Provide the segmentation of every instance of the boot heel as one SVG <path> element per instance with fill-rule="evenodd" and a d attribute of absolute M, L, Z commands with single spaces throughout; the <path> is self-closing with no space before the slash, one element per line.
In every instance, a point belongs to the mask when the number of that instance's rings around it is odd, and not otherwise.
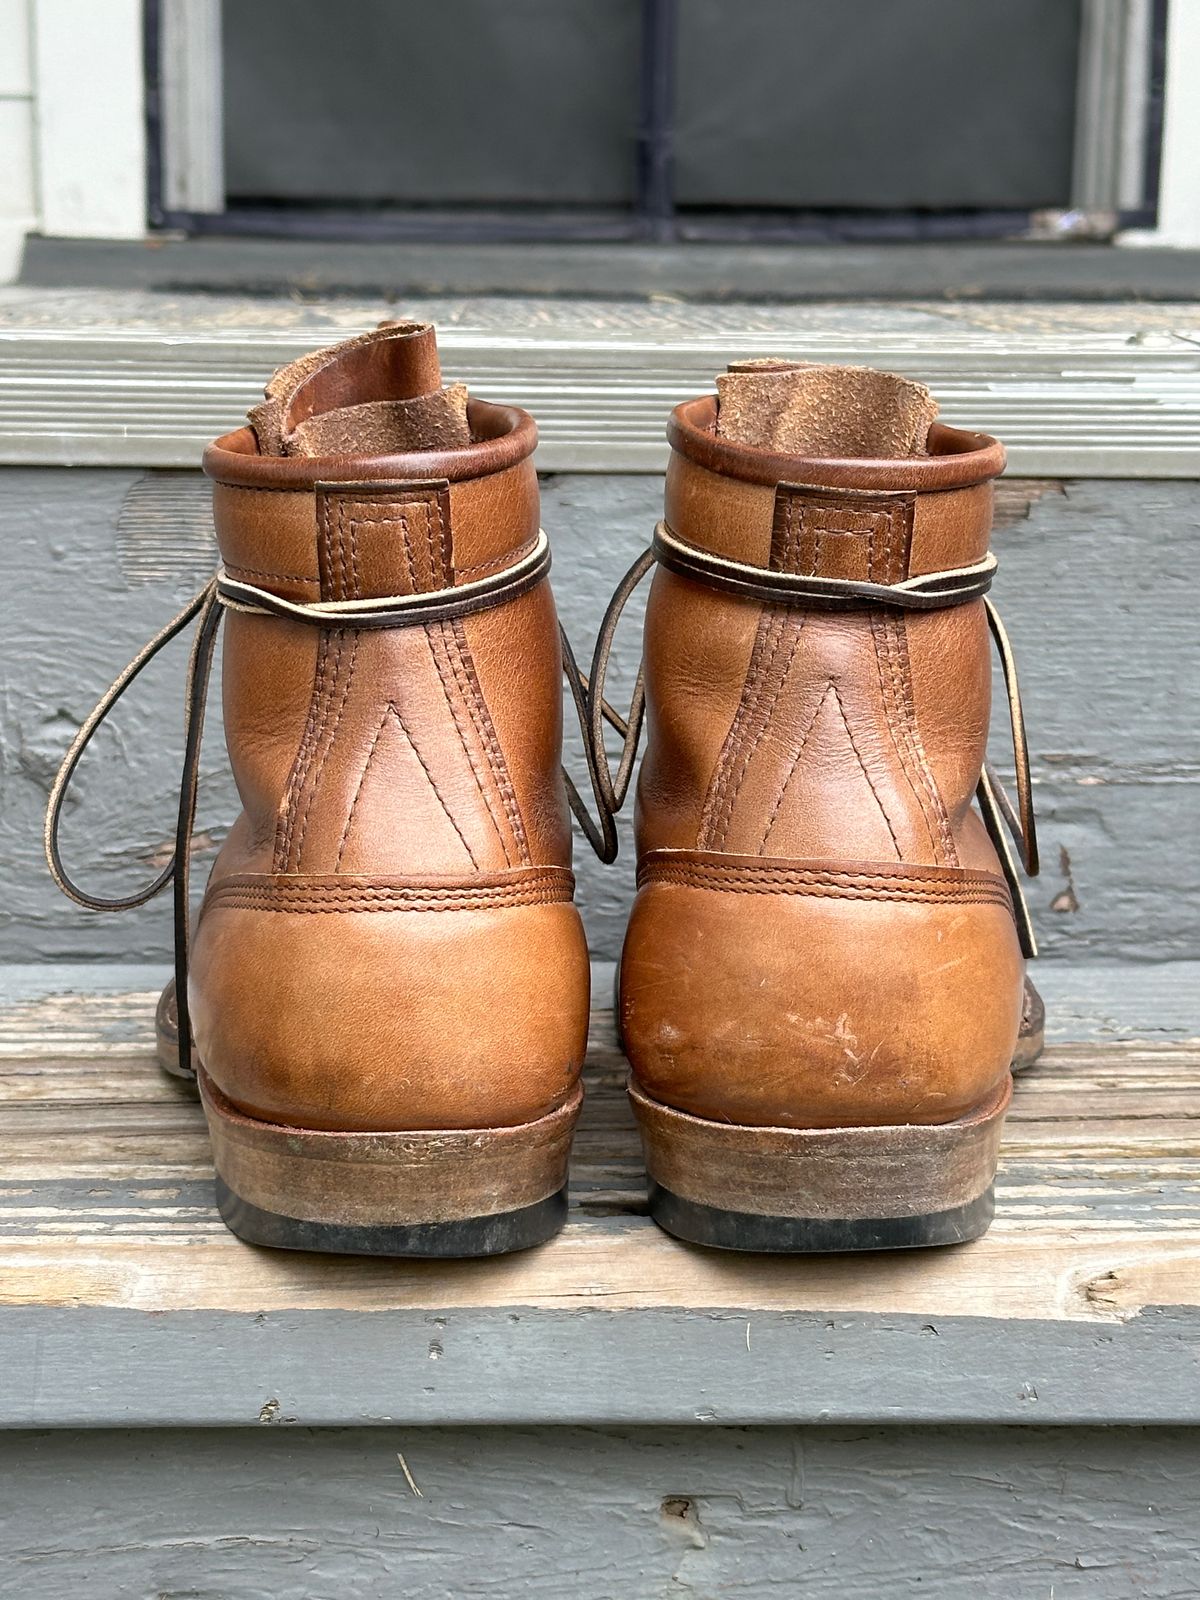
<path fill-rule="evenodd" d="M 369 1133 L 310 1130 L 258 1121 L 237 1110 L 201 1070 L 198 1081 L 214 1152 L 219 1210 L 229 1229 L 250 1243 L 291 1249 L 382 1256 L 449 1258 L 493 1255 L 531 1247 L 554 1236 L 565 1222 L 567 1163 L 572 1133 L 582 1101 L 581 1089 L 562 1107 L 537 1120 L 517 1126 L 467 1130 Z"/>
<path fill-rule="evenodd" d="M 650 1214 L 667 1232 L 687 1241 L 720 1248 L 781 1253 L 818 1253 L 906 1248 L 964 1242 L 985 1232 L 994 1214 L 993 1184 L 1001 1132 L 1013 1085 L 1008 1074 L 998 1088 L 967 1115 L 949 1124 L 813 1129 L 732 1126 L 698 1117 L 660 1103 L 631 1081 L 629 1092 L 642 1138 L 649 1180 Z"/>

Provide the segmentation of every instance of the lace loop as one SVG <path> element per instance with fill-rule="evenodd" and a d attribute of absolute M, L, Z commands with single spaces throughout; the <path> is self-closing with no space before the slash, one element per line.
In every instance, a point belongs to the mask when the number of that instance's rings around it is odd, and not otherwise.
<path fill-rule="evenodd" d="M 518 597 L 546 578 L 551 566 L 551 552 L 546 533 L 540 529 L 533 550 L 512 565 L 480 579 L 449 587 L 388 596 L 336 601 L 295 602 L 220 571 L 215 581 L 220 600 L 227 609 L 246 613 L 268 615 L 324 627 L 391 628 L 422 625 L 446 619 L 461 617 Z"/>
<path fill-rule="evenodd" d="M 216 580 L 209 583 L 143 647 L 105 693 L 81 725 L 65 755 L 50 790 L 44 824 L 44 844 L 47 863 L 54 882 L 67 897 L 86 908 L 101 911 L 118 911 L 140 907 L 163 891 L 175 875 L 177 861 L 174 852 L 158 876 L 143 888 L 123 896 L 107 897 L 91 893 L 73 879 L 62 861 L 59 839 L 62 815 L 70 785 L 87 747 L 120 698 L 152 660 L 212 602 Z M 185 740 L 189 732 L 191 696 L 189 692 L 185 717 Z M 195 650 L 189 670 L 189 687 L 194 676 Z"/>

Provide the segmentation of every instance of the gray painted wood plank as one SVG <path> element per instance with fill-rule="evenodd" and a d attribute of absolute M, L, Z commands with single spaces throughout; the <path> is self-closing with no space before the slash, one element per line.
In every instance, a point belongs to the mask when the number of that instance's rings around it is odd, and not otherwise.
<path fill-rule="evenodd" d="M 280 1422 L 253 1432 L 19 1434 L 0 1440 L 7 1515 L 0 1593 L 7 1600 L 82 1593 L 226 1600 L 323 1600 L 402 1594 L 409 1600 L 500 1600 L 513 1595 L 578 1600 L 662 1600 L 662 1596 L 798 1596 L 811 1600 L 963 1600 L 1193 1600 L 1196 1590 L 1200 1464 L 1194 1436 L 1186 1430 L 854 1428 L 665 1430 L 388 1428 L 315 1432 Z"/>
<path fill-rule="evenodd" d="M 1200 279 L 1200 251 L 1172 248 L 1114 249 L 1110 244 L 1081 241 L 1017 242 L 754 243 L 654 244 L 431 244 L 202 237 L 125 241 L 31 237 L 26 242 L 20 282 L 28 287 L 178 292 L 380 296 L 421 295 L 669 296 L 674 299 L 732 301 L 995 299 L 1048 300 L 1178 300 L 1196 299 Z"/>
<path fill-rule="evenodd" d="M 303 1426 L 902 1424 L 1200 1425 L 1200 1317 L 1195 1310 L 1156 1310 L 1122 1324 L 984 1319 L 730 1310 L 508 1310 L 180 1312 L 165 1316 L 102 1308 L 20 1308 L 0 1311 L 0 1428 L 117 1428 L 246 1427 L 268 1419 Z"/>

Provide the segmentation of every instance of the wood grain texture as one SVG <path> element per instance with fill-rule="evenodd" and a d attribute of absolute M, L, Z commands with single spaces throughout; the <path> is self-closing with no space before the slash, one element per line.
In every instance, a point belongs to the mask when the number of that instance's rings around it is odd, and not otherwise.
<path fill-rule="evenodd" d="M 1200 939 L 1200 855 L 1177 844 L 1200 835 L 1200 733 L 1187 689 L 1200 681 L 1200 633 L 1195 624 L 1188 564 L 1200 535 L 1200 499 L 1190 483 L 1010 481 L 1002 484 L 995 547 L 1002 563 L 994 594 L 1019 653 L 1046 869 L 1029 894 L 1043 952 L 1051 958 L 1153 961 L 1189 957 Z M 164 901 L 119 918 L 97 917 L 61 899 L 45 872 L 40 843 L 41 813 L 54 769 L 76 726 L 117 671 L 211 571 L 214 559 L 201 480 L 187 473 L 0 470 L 0 628 L 24 645 L 9 656 L 0 713 L 0 855 L 10 866 L 0 917 L 0 960 L 160 960 L 169 949 L 170 909 Z M 177 789 L 184 653 L 182 646 L 137 683 L 83 765 L 63 833 L 68 860 L 108 891 L 138 880 L 164 858 Z M 586 659 L 609 592 L 648 539 L 661 504 L 661 482 L 649 477 L 560 475 L 545 480 L 543 518 L 555 548 L 555 597 L 581 659 Z M 628 807 L 621 858 L 613 868 L 601 868 L 581 842 L 576 853 L 580 898 L 594 957 L 613 958 L 619 949 L 634 881 Z M 195 853 L 197 886 L 237 808 L 215 720 L 203 759 Z M 632 604 L 617 643 L 611 677 L 614 702 L 630 689 L 640 641 L 640 601 Z M 582 759 L 568 719 L 568 759 L 582 782 Z M 1005 730 L 997 728 L 995 754 L 1003 765 Z"/>
<path fill-rule="evenodd" d="M 659 472 L 665 411 L 681 398 L 707 390 L 730 357 L 768 356 L 882 367 L 923 378 L 940 398 L 946 420 L 994 433 L 1007 441 L 1014 470 L 1029 474 L 1196 478 L 1200 473 L 1200 357 L 1196 305 L 963 302 L 687 305 L 671 295 L 653 301 L 460 295 L 406 298 L 403 315 L 437 321 L 444 368 L 479 395 L 523 404 L 539 418 L 545 470 Z M 378 299 L 14 289 L 0 291 L 0 460 L 16 464 L 185 466 L 257 398 L 268 372 L 312 349 L 375 325 L 383 308 Z"/>
<path fill-rule="evenodd" d="M 212 1206 L 208 1139 L 198 1102 L 157 1068 L 152 1053 L 153 992 L 44 996 L 5 1007 L 0 1017 L 0 1301 L 9 1306 L 111 1306 L 153 1311 L 482 1307 L 703 1307 L 757 1310 L 847 1310 L 1008 1318 L 1118 1321 L 1148 1305 L 1200 1305 L 1200 1043 L 1125 1041 L 1058 1044 L 1019 1082 L 1004 1137 L 996 1222 L 988 1237 L 968 1249 L 898 1254 L 862 1262 L 849 1258 L 780 1261 L 683 1249 L 646 1221 L 641 1152 L 624 1089 L 626 1069 L 607 1009 L 594 1011 L 586 1074 L 587 1096 L 572 1157 L 572 1219 L 564 1236 L 550 1247 L 500 1261 L 431 1264 L 325 1259 L 247 1249 L 224 1230 Z"/>
<path fill-rule="evenodd" d="M 0 1596 L 12 1600 L 73 1595 L 186 1597 L 190 1600 L 342 1600 L 349 1596 L 471 1600 L 640 1600 L 784 1597 L 808 1600 L 1049 1600 L 1194 1600 L 1200 1553 L 1200 1459 L 1187 1430 L 856 1428 L 598 1430 L 594 1428 L 308 1430 L 267 1409 L 256 1431 L 185 1430 L 171 1433 L 17 1434 L 0 1439 L 0 1469 L 6 1488 Z"/>
<path fill-rule="evenodd" d="M 572 1159 L 572 1209 L 566 1232 L 547 1247 L 499 1260 L 439 1264 L 311 1256 L 247 1248 L 225 1230 L 214 1211 L 209 1145 L 198 1105 L 152 1062 L 153 989 L 118 991 L 109 985 L 89 992 L 62 978 L 0 984 L 0 1276 L 0 1427 L 241 1426 L 275 1418 L 309 1424 L 940 1422 L 1200 1424 L 1200 1121 L 1200 1041 L 1111 1039 L 1101 1011 L 1095 1039 L 1057 1044 L 1020 1083 L 1003 1150 L 996 1225 L 980 1243 L 958 1249 L 857 1258 L 769 1259 L 683 1248 L 644 1217 L 644 1177 L 609 1013 L 594 1013 L 585 1108 Z"/>

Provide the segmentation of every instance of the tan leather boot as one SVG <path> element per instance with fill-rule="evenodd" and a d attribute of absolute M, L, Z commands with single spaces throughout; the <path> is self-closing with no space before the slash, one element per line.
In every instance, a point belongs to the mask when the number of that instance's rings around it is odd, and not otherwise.
<path fill-rule="evenodd" d="M 984 765 L 990 698 L 989 619 L 997 631 L 1013 703 L 1020 805 L 1013 820 L 1029 869 L 1036 868 L 1027 766 L 1008 642 L 983 597 L 995 566 L 988 552 L 993 486 L 1005 457 L 996 440 L 935 423 L 936 407 L 923 387 L 871 370 L 749 363 L 718 379 L 719 396 L 684 403 L 671 416 L 665 519 L 656 532 L 643 655 L 648 744 L 637 790 L 638 890 L 622 954 L 618 1002 L 657 1221 L 680 1238 L 749 1250 L 824 1251 L 956 1242 L 983 1232 L 990 1220 L 997 1150 L 1025 1008 L 1024 1058 L 1037 1051 L 1041 1005 L 1022 982 L 1032 939 L 999 815 L 1010 808 Z M 593 739 L 600 741 L 605 657 L 620 604 L 651 559 L 649 552 L 619 591 L 594 663 Z M 612 800 L 619 803 L 638 720 L 638 705 Z"/>
<path fill-rule="evenodd" d="M 562 1226 L 568 1148 L 578 1109 L 589 1000 L 588 954 L 573 896 L 569 823 L 561 766 L 561 656 L 534 465 L 535 425 L 527 413 L 442 387 L 433 328 L 398 324 L 310 356 L 277 373 L 250 423 L 206 450 L 222 569 L 216 580 L 135 663 L 132 674 L 194 614 L 200 617 L 176 858 L 156 886 L 176 877 L 178 1027 L 170 990 L 159 1012 L 166 1064 L 197 1076 L 214 1146 L 220 1208 L 231 1229 L 253 1242 L 298 1248 L 400 1255 L 481 1255 L 536 1244 Z M 222 613 L 224 734 L 244 809 L 218 855 L 188 947 L 186 869 L 205 678 Z M 87 903 L 100 903 L 64 880 L 55 837 L 62 790 L 93 731 L 132 676 L 126 673 L 80 733 L 51 805 L 48 847 L 55 876 Z"/>

